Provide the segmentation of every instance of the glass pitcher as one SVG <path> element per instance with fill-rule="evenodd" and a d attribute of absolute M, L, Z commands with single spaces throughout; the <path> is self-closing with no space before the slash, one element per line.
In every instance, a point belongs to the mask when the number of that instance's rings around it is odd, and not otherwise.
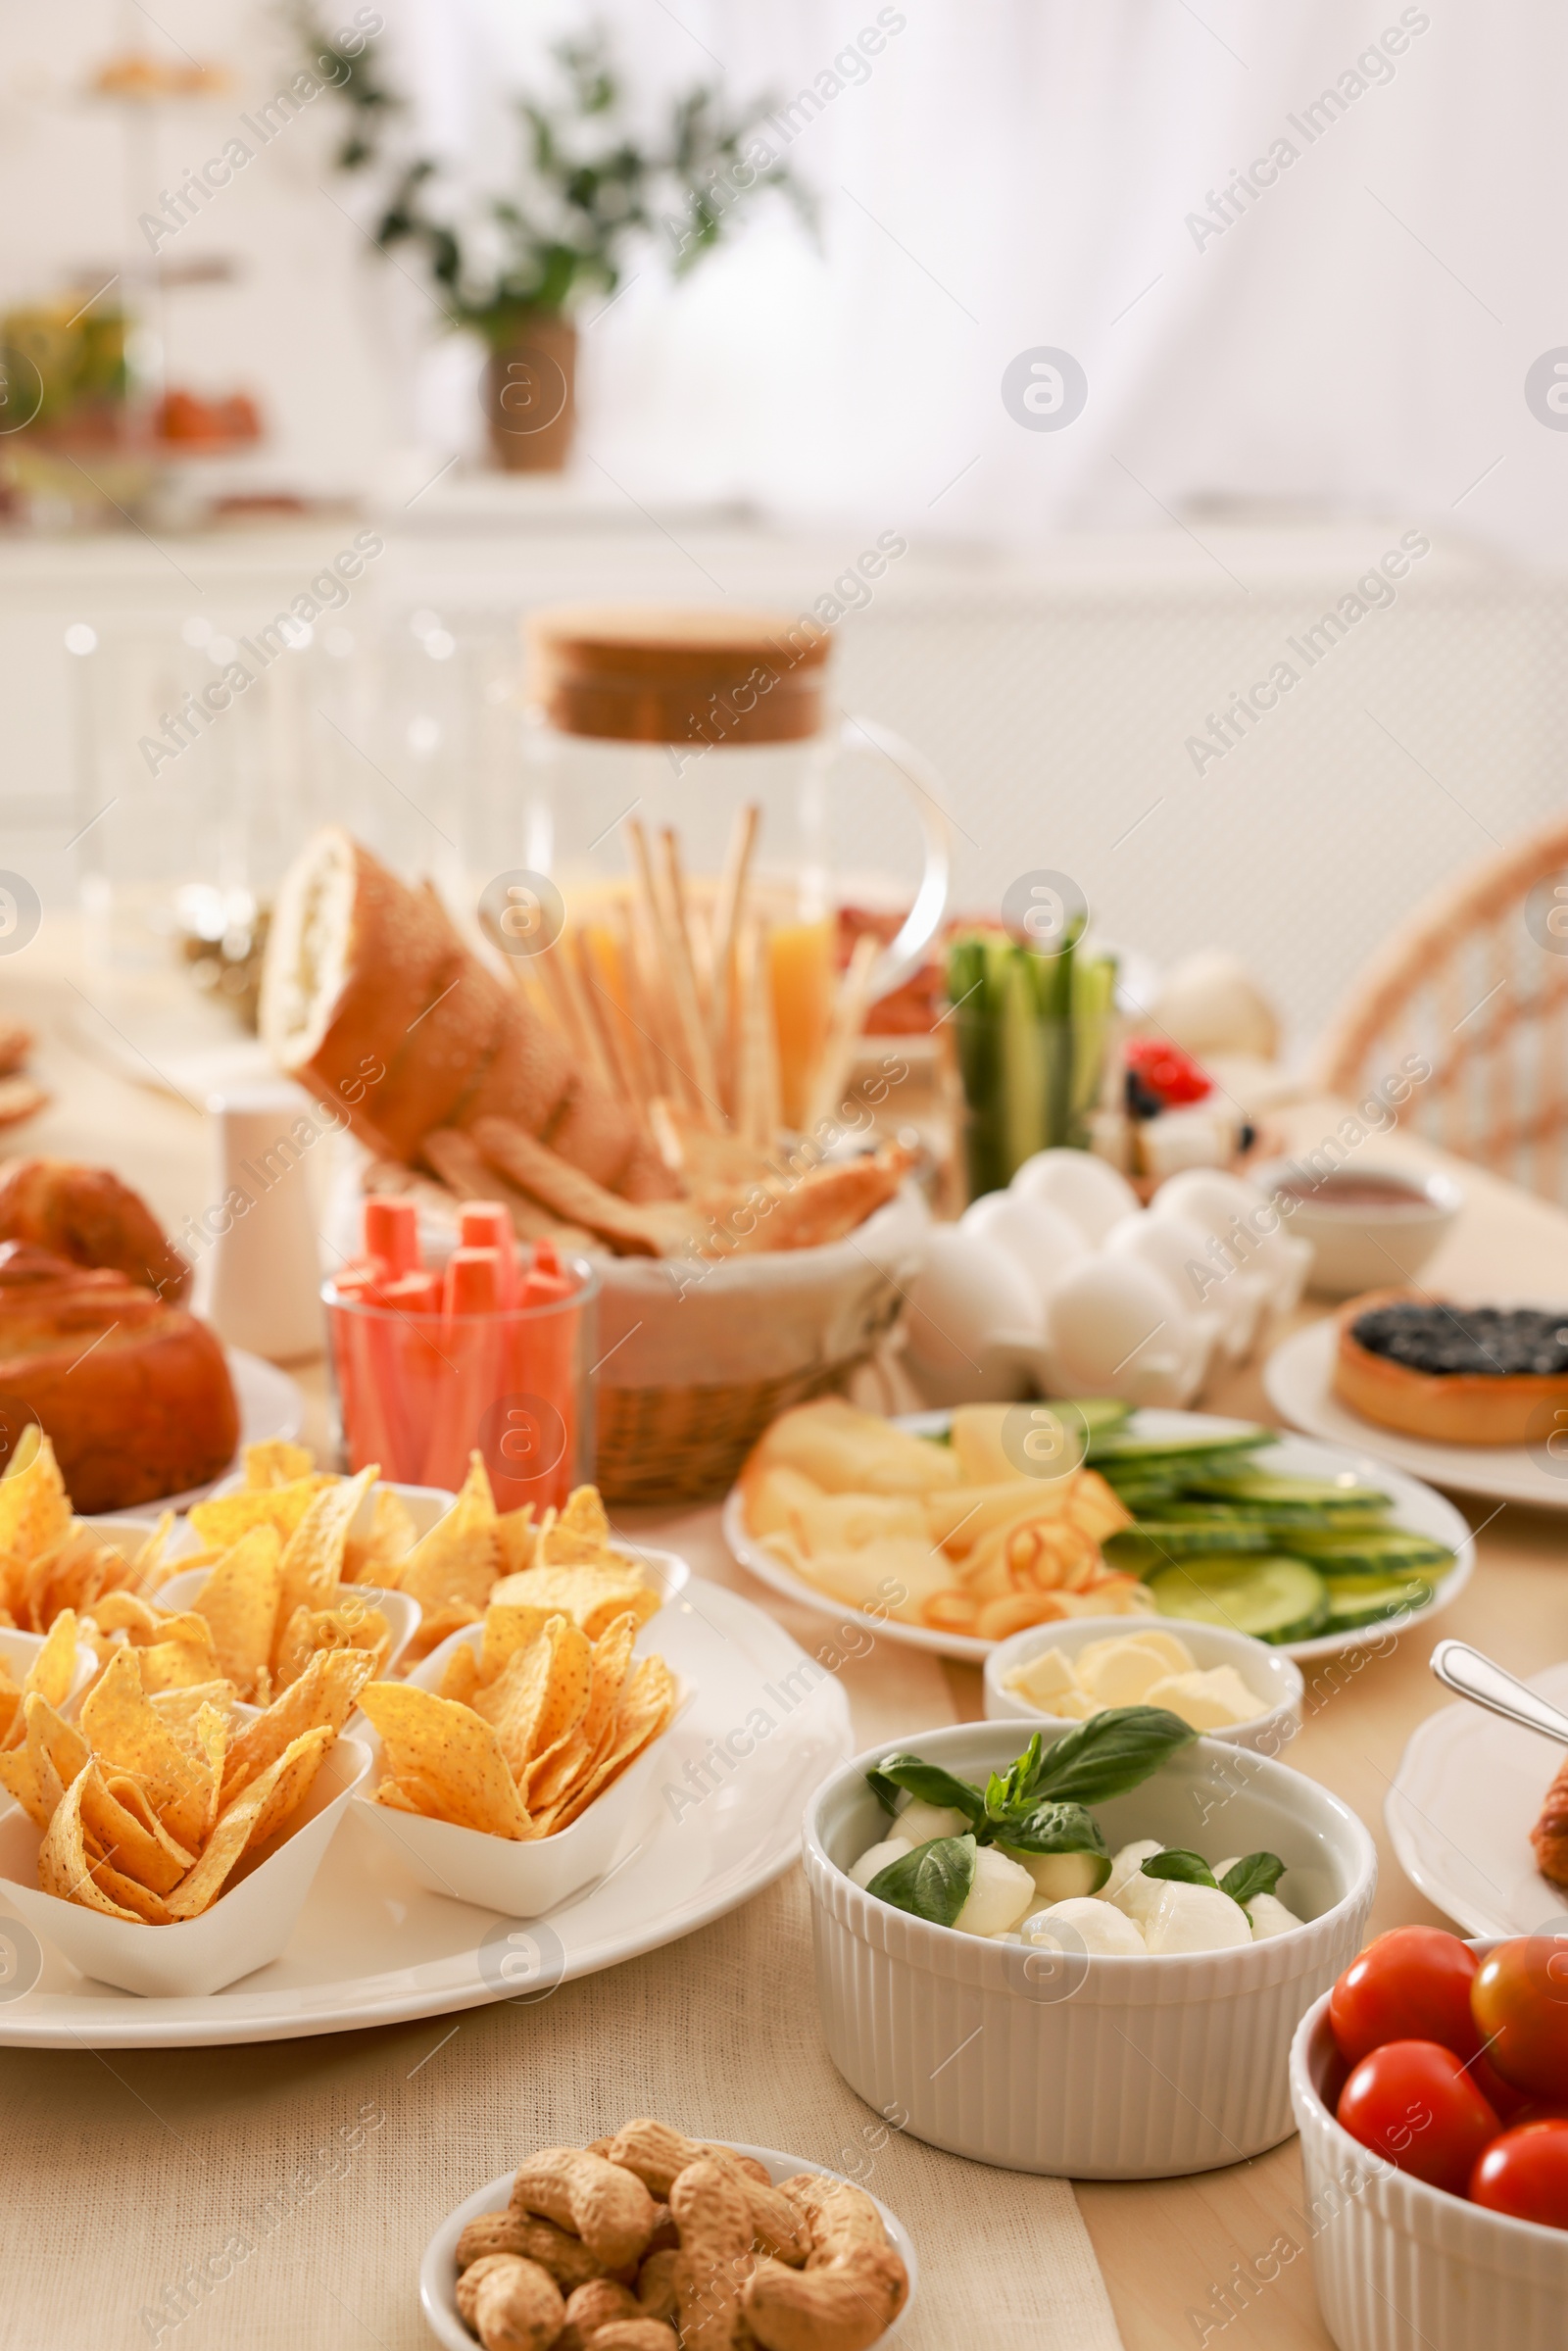
<path fill-rule="evenodd" d="M 572 607 L 539 611 L 528 619 L 522 863 L 560 892 L 560 914 L 581 934 L 576 976 L 613 994 L 634 1020 L 639 978 L 687 960 L 700 1012 L 726 987 L 745 999 L 747 957 L 770 1006 L 773 1104 L 784 1125 L 805 1126 L 831 1038 L 919 966 L 947 909 L 949 847 L 940 781 L 915 749 L 870 719 L 839 713 L 829 702 L 830 634 L 813 620 L 759 612 L 648 607 Z M 853 900 L 867 905 L 882 944 L 863 949 L 847 976 L 840 947 L 840 907 Z M 713 1068 L 696 1067 L 696 1094 L 714 1088 L 733 1115 L 742 1081 L 726 1067 L 720 1023 L 709 1017 Z M 880 782 L 855 781 L 868 761 L 881 767 Z M 648 1057 L 646 1083 L 660 1081 L 658 1052 Z"/>

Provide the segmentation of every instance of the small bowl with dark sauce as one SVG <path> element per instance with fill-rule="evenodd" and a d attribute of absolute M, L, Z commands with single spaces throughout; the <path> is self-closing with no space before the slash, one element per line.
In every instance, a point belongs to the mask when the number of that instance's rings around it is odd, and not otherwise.
<path fill-rule="evenodd" d="M 1325 1166 L 1327 1147 L 1260 1169 L 1254 1180 L 1273 1196 L 1290 1232 L 1310 1242 L 1314 1254 L 1309 1287 L 1321 1296 L 1344 1298 L 1411 1280 L 1426 1264 L 1464 1203 L 1462 1189 L 1445 1174 L 1387 1164 Z"/>

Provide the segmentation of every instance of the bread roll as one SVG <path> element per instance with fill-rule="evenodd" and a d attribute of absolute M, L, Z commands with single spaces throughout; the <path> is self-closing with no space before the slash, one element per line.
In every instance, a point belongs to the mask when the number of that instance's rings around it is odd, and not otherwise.
<path fill-rule="evenodd" d="M 24 1157 L 0 1165 L 0 1241 L 26 1242 L 77 1266 L 111 1268 L 172 1303 L 184 1299 L 192 1280 L 190 1264 L 167 1239 L 145 1201 L 110 1171 L 53 1159 Z"/>
<path fill-rule="evenodd" d="M 83 1270 L 24 1242 L 0 1245 L 0 1416 L 14 1432 L 35 1420 L 50 1437 L 72 1503 L 82 1514 L 123 1509 L 206 1484 L 233 1459 L 239 1437 L 238 1413 L 223 1352 L 209 1327 L 111 1269 Z"/>

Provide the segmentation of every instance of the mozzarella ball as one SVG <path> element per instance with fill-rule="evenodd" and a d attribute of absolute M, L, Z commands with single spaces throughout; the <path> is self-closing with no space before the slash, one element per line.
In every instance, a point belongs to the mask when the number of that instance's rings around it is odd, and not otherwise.
<path fill-rule="evenodd" d="M 897 1812 L 895 1834 L 915 1846 L 937 1838 L 963 1835 L 971 1825 L 965 1814 L 956 1807 L 939 1807 L 915 1797 Z"/>
<path fill-rule="evenodd" d="M 1249 1688 L 1233 1665 L 1164 1676 L 1149 1684 L 1139 1702 L 1170 1711 L 1200 1733 L 1231 1727 L 1267 1712 L 1267 1704 Z"/>
<path fill-rule="evenodd" d="M 1090 1898 L 1073 1898 L 1060 1901 L 1026 1918 L 1020 1930 L 1020 1938 L 1026 1945 L 1058 1949 L 1070 1953 L 1082 1948 L 1091 1953 L 1113 1955 L 1144 1954 L 1145 1938 L 1137 1924 L 1111 1905 Z"/>
<path fill-rule="evenodd" d="M 1160 1702 L 1147 1699 L 1147 1692 L 1157 1683 L 1175 1680 L 1158 1648 L 1133 1636 L 1094 1643 L 1095 1655 L 1082 1654 L 1078 1661 L 1078 1678 L 1083 1688 L 1106 1708 Z"/>
<path fill-rule="evenodd" d="M 1015 1859 L 1030 1873 L 1039 1896 L 1050 1903 L 1094 1894 L 1103 1872 L 1103 1857 L 1091 1853 L 1031 1854 L 1007 1848 L 1010 1857 Z"/>
<path fill-rule="evenodd" d="M 1134 1841 L 1119 1849 L 1113 1857 L 1111 1873 L 1100 1893 L 1101 1899 L 1113 1903 L 1130 1917 L 1141 1918 L 1145 1907 L 1152 1903 L 1158 1883 L 1142 1877 L 1142 1862 L 1165 1849 L 1157 1838 Z"/>
<path fill-rule="evenodd" d="M 975 1875 L 969 1893 L 954 1924 L 958 1931 L 987 1937 L 1015 1928 L 1038 1899 L 1034 1881 L 1028 1871 L 992 1845 L 977 1849 Z"/>
<path fill-rule="evenodd" d="M 1248 1945 L 1252 1941 L 1252 1929 L 1242 1907 L 1218 1888 L 1174 1882 L 1148 1882 L 1157 1886 L 1157 1896 L 1144 1923 L 1146 1945 L 1152 1954 L 1194 1953 Z"/>
<path fill-rule="evenodd" d="M 856 1885 L 864 1889 L 879 1872 L 914 1849 L 912 1841 L 901 1836 L 895 1836 L 868 1848 L 852 1867 L 848 1873 Z"/>
<path fill-rule="evenodd" d="M 1253 1940 L 1263 1940 L 1285 1933 L 1304 1923 L 1274 1895 L 1265 1893 L 1253 1896 L 1245 1906 L 1251 1925 Z"/>

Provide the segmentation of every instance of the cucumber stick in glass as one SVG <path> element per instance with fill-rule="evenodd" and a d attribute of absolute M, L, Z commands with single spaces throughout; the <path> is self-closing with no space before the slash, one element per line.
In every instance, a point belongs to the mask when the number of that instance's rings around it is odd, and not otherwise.
<path fill-rule="evenodd" d="M 1082 953 L 1076 929 L 1056 952 L 1042 953 L 998 929 L 958 933 L 949 949 L 948 986 L 967 1112 L 968 1172 L 971 1197 L 1004 1188 L 1022 1161 L 1045 1148 L 1088 1143 L 1087 1116 L 1098 1097 L 1112 1018 L 1116 968 L 1113 956 Z"/>

